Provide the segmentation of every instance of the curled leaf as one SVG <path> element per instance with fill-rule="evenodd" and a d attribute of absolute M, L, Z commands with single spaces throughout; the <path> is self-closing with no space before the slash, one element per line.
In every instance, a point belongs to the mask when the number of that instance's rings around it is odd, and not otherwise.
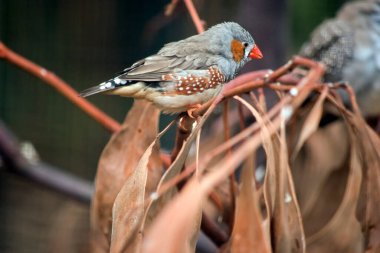
<path fill-rule="evenodd" d="M 146 190 L 148 175 L 148 164 L 153 150 L 161 136 L 165 133 L 171 125 L 170 125 L 160 133 L 144 153 L 136 167 L 132 173 L 127 179 L 124 185 L 117 196 L 113 207 L 111 247 L 111 252 L 140 252 L 140 248 L 141 246 L 144 212 L 146 206 L 145 201 Z"/>
<path fill-rule="evenodd" d="M 114 134 L 104 149 L 100 158 L 95 183 L 95 193 L 91 208 L 91 237 L 92 252 L 108 252 L 110 245 L 112 221 L 112 209 L 116 197 L 126 180 L 133 172 L 143 153 L 156 137 L 158 126 L 159 111 L 151 104 L 142 100 L 136 100 L 125 120 L 120 131 Z M 146 128 L 147 125 L 151 127 Z"/>

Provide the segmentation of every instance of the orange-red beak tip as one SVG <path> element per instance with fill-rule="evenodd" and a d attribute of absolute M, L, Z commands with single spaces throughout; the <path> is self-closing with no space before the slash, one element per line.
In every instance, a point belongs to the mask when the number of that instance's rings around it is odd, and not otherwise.
<path fill-rule="evenodd" d="M 262 59 L 263 57 L 263 55 L 261 51 L 260 50 L 256 44 L 252 49 L 249 55 L 250 58 L 255 59 Z"/>

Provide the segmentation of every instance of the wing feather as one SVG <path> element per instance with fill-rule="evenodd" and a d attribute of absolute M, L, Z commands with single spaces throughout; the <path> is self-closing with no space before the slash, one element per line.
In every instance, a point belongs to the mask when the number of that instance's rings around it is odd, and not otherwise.
<path fill-rule="evenodd" d="M 164 82 L 173 82 L 170 80 L 164 80 L 163 76 L 174 74 L 182 75 L 183 73 L 188 71 L 207 70 L 210 66 L 215 65 L 215 61 L 213 60 L 213 56 L 206 53 L 202 54 L 190 54 L 185 47 L 180 50 L 172 50 L 176 47 L 175 43 L 170 43 L 165 46 L 158 54 L 150 56 L 136 62 L 130 67 L 125 69 L 115 78 L 96 86 L 90 88 L 81 92 L 80 95 L 84 97 L 117 89 L 121 87 L 130 86 L 138 82 L 146 83 L 147 86 L 151 85 L 155 83 L 159 86 Z M 116 83 L 115 80 L 119 80 Z"/>

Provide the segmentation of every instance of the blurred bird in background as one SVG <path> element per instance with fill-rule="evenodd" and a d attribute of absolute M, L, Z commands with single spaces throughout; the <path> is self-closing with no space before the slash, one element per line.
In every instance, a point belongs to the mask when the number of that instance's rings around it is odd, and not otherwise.
<path fill-rule="evenodd" d="M 324 82 L 331 82 L 348 81 L 355 91 L 360 108 L 364 116 L 369 117 L 380 116 L 380 0 L 358 0 L 344 5 L 337 14 L 336 17 L 325 21 L 312 33 L 308 42 L 304 44 L 300 51 L 300 55 L 319 61 L 325 64 L 327 68 Z"/>

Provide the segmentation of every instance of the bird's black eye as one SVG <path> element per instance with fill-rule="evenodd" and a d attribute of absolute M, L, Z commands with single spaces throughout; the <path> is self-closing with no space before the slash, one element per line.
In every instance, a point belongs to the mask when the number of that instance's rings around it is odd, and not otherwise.
<path fill-rule="evenodd" d="M 244 41 L 243 45 L 246 49 L 249 45 L 249 43 L 245 42 Z"/>

